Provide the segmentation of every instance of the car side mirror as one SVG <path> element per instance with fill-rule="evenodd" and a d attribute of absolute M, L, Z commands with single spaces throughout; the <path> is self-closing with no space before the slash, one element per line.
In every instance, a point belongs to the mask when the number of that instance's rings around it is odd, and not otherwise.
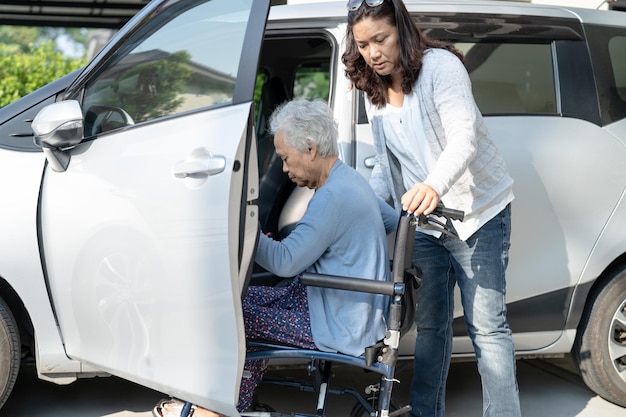
<path fill-rule="evenodd" d="M 64 172 L 67 168 L 70 161 L 70 155 L 67 151 L 81 142 L 83 138 L 83 117 L 81 107 L 77 100 L 69 100 L 51 104 L 41 109 L 32 122 L 31 127 L 35 135 L 34 140 L 36 145 L 41 147 L 53 171 L 60 172 Z"/>

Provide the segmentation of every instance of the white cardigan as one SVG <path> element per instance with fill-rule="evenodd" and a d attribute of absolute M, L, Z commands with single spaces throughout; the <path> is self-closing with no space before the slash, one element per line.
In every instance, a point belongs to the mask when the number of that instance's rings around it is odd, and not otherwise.
<path fill-rule="evenodd" d="M 446 207 L 462 210 L 466 213 L 465 222 L 453 222 L 460 239 L 465 240 L 503 209 L 513 200 L 512 179 L 508 173 L 505 163 L 490 137 L 481 114 L 474 100 L 467 71 L 460 60 L 452 52 L 434 47 L 425 53 L 422 67 L 414 88 L 419 103 L 426 140 L 437 160 L 436 168 L 422 181 L 435 189 Z M 366 108 L 372 129 L 377 160 L 370 182 L 376 193 L 384 199 L 391 200 L 397 210 L 401 209 L 400 198 L 406 190 L 403 185 L 400 166 L 394 155 L 389 152 L 386 146 L 382 120 L 385 115 L 385 108 L 373 106 L 368 100 Z"/>

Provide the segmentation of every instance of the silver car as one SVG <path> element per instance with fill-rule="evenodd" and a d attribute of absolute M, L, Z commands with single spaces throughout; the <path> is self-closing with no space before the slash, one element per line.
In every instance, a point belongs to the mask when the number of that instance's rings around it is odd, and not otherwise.
<path fill-rule="evenodd" d="M 128 23 L 88 66 L 0 110 L 0 192 L 3 197 L 0 222 L 0 341 L 0 405 L 7 399 L 22 361 L 34 361 L 40 378 L 63 384 L 85 376 L 112 374 L 232 415 L 245 352 L 240 305 L 241 290 L 247 285 L 278 285 L 279 281 L 253 263 L 258 227 L 280 238 L 296 223 L 309 196 L 305 190 L 293 188 L 278 166 L 265 122 L 277 104 L 294 97 L 321 97 L 330 101 L 340 130 L 340 157 L 368 178 L 373 164 L 372 138 L 360 93 L 350 87 L 341 64 L 346 20 L 345 2 L 273 7 L 267 20 L 268 0 L 154 1 Z M 464 53 L 478 104 L 514 178 L 513 230 L 507 289 L 508 315 L 519 357 L 555 356 L 572 352 L 588 387 L 608 400 L 626 407 L 626 21 L 624 13 L 504 2 L 439 0 L 405 2 L 422 29 L 432 36 L 454 42 Z M 474 355 L 457 301 L 454 347 L 455 358 Z M 412 357 L 415 339 L 411 333 L 402 340 L 401 353 L 406 360 Z M 167 337 L 173 328 L 185 336 L 184 344 Z"/>

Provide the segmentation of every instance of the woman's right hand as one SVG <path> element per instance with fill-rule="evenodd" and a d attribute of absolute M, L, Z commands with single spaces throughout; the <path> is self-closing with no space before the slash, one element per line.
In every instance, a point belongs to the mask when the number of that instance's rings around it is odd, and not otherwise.
<path fill-rule="evenodd" d="M 424 183 L 415 183 L 415 185 L 402 196 L 401 200 L 402 208 L 409 213 L 418 216 L 422 214 L 428 215 L 436 208 L 440 200 L 438 193 L 430 186 Z"/>

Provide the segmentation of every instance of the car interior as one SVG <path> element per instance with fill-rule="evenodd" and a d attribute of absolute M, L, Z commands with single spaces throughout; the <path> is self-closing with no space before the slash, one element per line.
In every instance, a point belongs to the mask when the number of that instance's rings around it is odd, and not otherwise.
<path fill-rule="evenodd" d="M 288 235 L 304 212 L 313 190 L 300 188 L 290 181 L 282 169 L 282 162 L 274 152 L 273 138 L 268 129 L 269 118 L 276 107 L 286 101 L 297 98 L 313 99 L 318 98 L 328 100 L 330 88 L 330 65 L 333 51 L 330 41 L 322 35 L 312 35 L 308 34 L 285 37 L 267 37 L 264 43 L 258 72 L 255 98 L 256 104 L 256 127 L 259 173 L 259 219 L 262 231 L 270 234 L 277 239 L 281 239 Z M 257 265 L 252 277 L 251 285 L 281 285 L 287 282 L 266 272 Z"/>

